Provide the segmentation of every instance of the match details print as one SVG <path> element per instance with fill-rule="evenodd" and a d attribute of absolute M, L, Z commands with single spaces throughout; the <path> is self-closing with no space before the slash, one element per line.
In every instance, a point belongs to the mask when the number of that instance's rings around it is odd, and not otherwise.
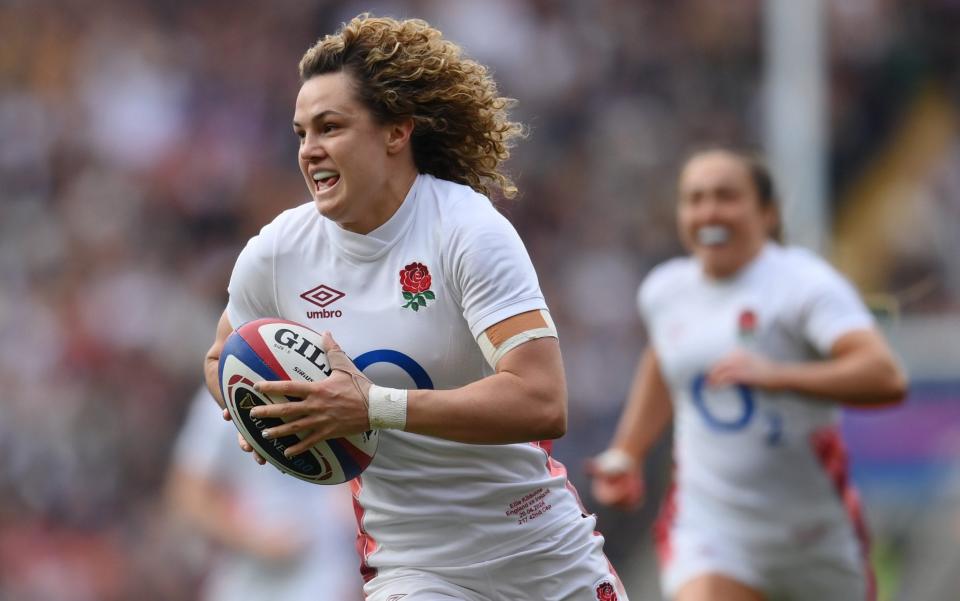
<path fill-rule="evenodd" d="M 522 525 L 543 515 L 551 509 L 552 505 L 545 501 L 551 491 L 541 487 L 510 503 L 509 508 L 505 513 L 507 516 L 516 517 L 518 525 Z"/>

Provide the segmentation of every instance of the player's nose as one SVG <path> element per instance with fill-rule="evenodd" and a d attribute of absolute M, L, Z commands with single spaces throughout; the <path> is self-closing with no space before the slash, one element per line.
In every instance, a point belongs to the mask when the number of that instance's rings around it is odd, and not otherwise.
<path fill-rule="evenodd" d="M 326 154 L 325 150 L 318 137 L 307 134 L 299 150 L 300 159 L 305 162 L 324 158 Z"/>
<path fill-rule="evenodd" d="M 721 212 L 719 203 L 715 200 L 711 198 L 707 198 L 697 206 L 697 211 L 696 215 L 698 224 L 709 224 L 717 222 L 720 218 Z"/>

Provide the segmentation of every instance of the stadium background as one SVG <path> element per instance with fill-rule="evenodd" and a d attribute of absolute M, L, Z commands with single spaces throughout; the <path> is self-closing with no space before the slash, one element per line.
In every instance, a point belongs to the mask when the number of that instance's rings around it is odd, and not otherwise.
<path fill-rule="evenodd" d="M 570 386 L 570 430 L 555 447 L 582 493 L 588 492 L 581 465 L 607 442 L 643 341 L 634 306 L 635 287 L 653 264 L 680 252 L 672 224 L 675 168 L 691 148 L 710 142 L 762 147 L 770 134 L 764 120 L 765 65 L 770 48 L 761 0 L 596 0 L 329 2 L 227 0 L 5 0 L 0 3 L 0 547 L 0 599 L 42 601 L 190 599 L 205 565 L 183 532 L 171 527 L 159 496 L 172 442 L 199 377 L 200 359 L 211 339 L 232 262 L 245 240 L 278 211 L 308 199 L 295 163 L 295 140 L 289 129 L 299 55 L 317 37 L 360 11 L 426 18 L 494 69 L 503 93 L 521 100 L 515 114 L 532 128 L 510 164 L 523 194 L 503 207 L 528 244 L 561 335 Z M 824 167 L 825 216 L 818 234 L 829 257 L 855 282 L 877 310 L 915 381 L 907 405 L 892 411 L 846 414 L 845 427 L 874 532 L 883 598 L 916 601 L 957 599 L 960 589 L 960 144 L 960 2 L 953 0 L 823 0 L 825 143 L 817 158 Z M 633 513 L 599 512 L 610 555 L 638 601 L 655 598 L 648 532 L 652 511 Z M 651 489 L 657 495 L 669 470 L 665 440 L 650 465 Z"/>

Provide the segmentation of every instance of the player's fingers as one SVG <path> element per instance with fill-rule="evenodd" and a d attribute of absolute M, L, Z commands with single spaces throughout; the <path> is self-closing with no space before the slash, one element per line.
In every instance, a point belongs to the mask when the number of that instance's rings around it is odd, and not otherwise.
<path fill-rule="evenodd" d="M 261 431 L 261 435 L 266 439 L 275 439 L 305 432 L 317 425 L 310 422 L 311 420 L 301 418 L 301 419 L 292 420 L 269 428 Z"/>
<path fill-rule="evenodd" d="M 283 380 L 281 381 L 262 381 L 258 382 L 254 385 L 254 389 L 265 394 L 277 394 L 294 397 L 303 398 L 309 395 L 312 390 L 310 383 L 305 381 Z"/>
<path fill-rule="evenodd" d="M 622 502 L 626 496 L 626 491 L 622 485 L 609 481 L 611 479 L 601 478 L 594 481 L 592 488 L 592 493 L 595 499 L 603 505 L 608 506 L 616 506 Z"/>
<path fill-rule="evenodd" d="M 325 331 L 322 335 L 321 340 L 321 346 L 325 351 L 328 363 L 331 369 L 345 372 L 354 376 L 365 377 L 359 369 L 355 365 L 348 355 L 342 350 L 329 331 Z"/>
<path fill-rule="evenodd" d="M 641 505 L 643 498 L 643 487 L 639 479 L 622 478 L 618 480 L 604 480 L 596 481 L 592 490 L 595 498 L 602 504 L 626 511 L 634 510 Z"/>
<path fill-rule="evenodd" d="M 316 432 L 312 432 L 304 437 L 300 442 L 284 450 L 284 457 L 291 458 L 304 452 L 321 441 L 325 439 L 324 436 Z"/>
<path fill-rule="evenodd" d="M 301 401 L 294 401 L 283 403 L 275 403 L 267 405 L 258 405 L 250 410 L 250 416 L 257 419 L 264 418 L 276 418 L 289 419 L 302 417 L 311 413 L 313 409 L 311 406 Z"/>
<path fill-rule="evenodd" d="M 331 368 L 336 371 L 341 371 L 351 375 L 356 375 L 360 377 L 364 377 L 363 375 L 348 356 L 343 351 L 338 349 L 339 350 L 332 350 L 327 352 L 327 360 Z"/>
<path fill-rule="evenodd" d="M 321 333 L 321 347 L 324 352 L 328 354 L 332 352 L 342 352 L 342 350 L 338 343 L 335 341 L 332 335 L 328 330 Z"/>
<path fill-rule="evenodd" d="M 711 387 L 719 387 L 729 385 L 733 383 L 733 370 L 731 367 L 721 364 L 716 365 L 708 372 L 706 380 L 707 385 Z"/>
<path fill-rule="evenodd" d="M 227 409 L 223 409 L 222 412 L 222 416 L 225 421 L 232 421 L 232 417 Z"/>
<path fill-rule="evenodd" d="M 638 496 L 634 497 L 628 497 L 617 503 L 612 506 L 617 509 L 623 511 L 633 511 L 639 508 L 642 504 L 642 497 Z"/>
<path fill-rule="evenodd" d="M 267 462 L 259 453 L 257 453 L 254 449 L 243 437 L 238 431 L 237 438 L 238 436 L 238 444 L 243 451 L 252 454 L 253 458 L 258 464 L 263 465 Z"/>

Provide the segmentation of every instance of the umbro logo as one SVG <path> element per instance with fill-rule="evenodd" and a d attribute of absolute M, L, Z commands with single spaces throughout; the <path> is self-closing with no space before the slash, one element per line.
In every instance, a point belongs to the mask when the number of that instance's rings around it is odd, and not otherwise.
<path fill-rule="evenodd" d="M 322 284 L 301 294 L 300 297 L 309 302 L 320 307 L 325 307 L 345 296 L 345 293 L 332 288 L 326 285 Z"/>
<path fill-rule="evenodd" d="M 301 294 L 300 297 L 314 305 L 321 307 L 321 311 L 306 311 L 307 318 L 318 318 L 341 317 L 343 312 L 339 310 L 328 310 L 324 308 L 344 297 L 345 293 L 323 284 L 321 284 Z"/>

